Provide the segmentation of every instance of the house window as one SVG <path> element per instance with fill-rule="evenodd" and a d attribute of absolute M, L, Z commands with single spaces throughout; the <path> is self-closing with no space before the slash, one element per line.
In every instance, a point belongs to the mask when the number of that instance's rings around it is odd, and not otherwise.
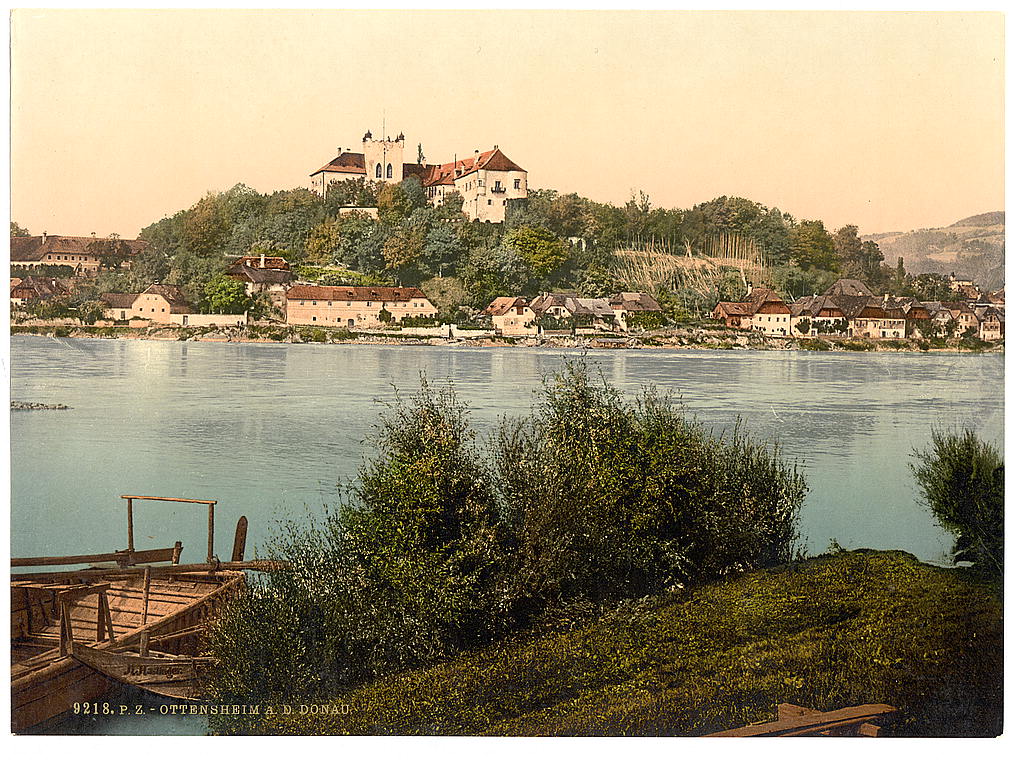
<path fill-rule="evenodd" d="M 315 317 L 317 316 L 312 316 L 312 321 L 315 322 L 317 318 Z"/>
<path fill-rule="evenodd" d="M 312 306 L 316 306 L 317 305 L 317 301 L 312 301 Z"/>
<path fill-rule="evenodd" d="M 520 185 L 521 181 L 520 179 L 515 179 L 514 182 L 514 189 L 520 189 Z"/>
<path fill-rule="evenodd" d="M 375 176 L 378 180 L 382 178 L 382 167 L 379 163 L 378 165 L 377 163 L 375 171 Z"/>
<path fill-rule="evenodd" d="M 487 205 L 492 205 L 492 200 L 490 199 L 487 200 Z"/>
<path fill-rule="evenodd" d="M 373 305 L 372 302 L 366 302 L 366 304 L 368 307 Z"/>
<path fill-rule="evenodd" d="M 386 171 L 386 177 L 389 179 L 393 177 L 393 172 L 392 165 L 388 163 Z"/>
<path fill-rule="evenodd" d="M 332 307 L 333 304 L 332 301 L 328 301 L 327 304 L 328 307 Z"/>

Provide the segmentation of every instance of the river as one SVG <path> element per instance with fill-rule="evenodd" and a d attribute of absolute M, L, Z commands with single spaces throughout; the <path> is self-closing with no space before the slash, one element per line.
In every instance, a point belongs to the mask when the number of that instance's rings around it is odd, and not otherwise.
<path fill-rule="evenodd" d="M 304 519 L 338 503 L 338 484 L 354 476 L 361 461 L 372 453 L 373 426 L 387 400 L 416 389 L 421 378 L 451 382 L 483 435 L 495 429 L 503 415 L 525 412 L 536 402 L 540 378 L 559 369 L 569 351 L 504 347 L 260 344 L 50 338 L 18 335 L 11 338 L 12 400 L 69 405 L 69 410 L 11 412 L 12 556 L 28 556 L 108 552 L 125 547 L 125 508 L 119 494 L 144 494 L 218 500 L 216 554 L 227 559 L 237 516 L 248 516 L 250 557 L 283 520 Z M 1004 354 L 837 353 L 650 349 L 589 351 L 587 357 L 628 396 L 649 385 L 674 393 L 683 406 L 717 429 L 729 429 L 739 414 L 755 436 L 779 439 L 785 454 L 804 463 L 810 490 L 800 521 L 804 544 L 811 555 L 825 550 L 833 539 L 846 548 L 904 549 L 927 561 L 945 563 L 952 541 L 918 502 L 909 466 L 912 449 L 927 446 L 932 426 L 973 425 L 984 438 L 1002 445 L 1004 406 Z M 136 547 L 149 548 L 184 542 L 183 562 L 205 559 L 206 514 L 193 504 L 171 508 L 142 502 L 135 509 Z M 195 723 L 153 723 L 152 732 L 197 730 Z M 142 725 L 100 727 L 104 732 L 151 732 Z"/>

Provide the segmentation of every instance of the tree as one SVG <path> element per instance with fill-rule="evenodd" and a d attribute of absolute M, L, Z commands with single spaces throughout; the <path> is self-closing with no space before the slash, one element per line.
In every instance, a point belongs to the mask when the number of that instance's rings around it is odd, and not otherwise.
<path fill-rule="evenodd" d="M 339 246 L 341 238 L 341 230 L 339 222 L 334 220 L 327 220 L 314 227 L 309 233 L 305 241 L 306 254 L 305 261 L 310 264 L 319 265 L 326 265 L 334 262 L 336 252 Z"/>
<path fill-rule="evenodd" d="M 20 227 L 13 219 L 10 223 L 10 237 L 19 237 L 30 236 L 30 233 L 28 229 Z"/>
<path fill-rule="evenodd" d="M 917 462 L 910 465 L 920 490 L 922 502 L 929 507 L 939 523 L 956 537 L 954 561 L 971 561 L 983 573 L 1002 577 L 1004 562 L 1004 465 L 1002 456 L 994 446 L 980 439 L 972 429 L 948 431 L 933 429 L 930 449 L 914 450 L 913 455 Z"/>
<path fill-rule="evenodd" d="M 210 313 L 223 314 L 242 314 L 251 308 L 253 302 L 246 293 L 246 287 L 244 283 L 229 277 L 222 275 L 209 281 L 204 288 L 205 303 Z"/>
<path fill-rule="evenodd" d="M 378 314 L 378 321 L 383 324 L 389 324 L 392 322 L 393 316 L 387 309 L 382 307 Z"/>
<path fill-rule="evenodd" d="M 835 271 L 839 271 L 839 262 L 836 255 L 835 245 L 833 239 L 820 220 L 803 220 L 792 229 L 792 236 L 791 257 L 795 264 L 805 270 L 812 267 Z"/>
<path fill-rule="evenodd" d="M 548 229 L 523 226 L 510 231 L 505 235 L 502 242 L 503 246 L 515 251 L 526 260 L 537 277 L 544 278 L 564 263 L 568 257 L 568 245 Z"/>

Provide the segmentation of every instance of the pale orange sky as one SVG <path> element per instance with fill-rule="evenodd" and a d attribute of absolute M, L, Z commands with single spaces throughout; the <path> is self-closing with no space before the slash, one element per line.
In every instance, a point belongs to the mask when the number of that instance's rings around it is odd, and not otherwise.
<path fill-rule="evenodd" d="M 310 185 L 308 176 L 346 146 L 357 150 L 367 127 L 378 135 L 384 110 L 390 135 L 404 131 L 410 161 L 420 141 L 430 163 L 498 145 L 529 172 L 529 184 L 622 204 L 634 189 L 648 193 L 656 205 L 685 208 L 723 194 L 742 196 L 836 228 L 852 222 L 864 233 L 947 225 L 967 215 L 1004 208 L 1004 16 L 993 13 L 398 12 L 84 11 L 21 10 L 12 15 L 12 218 L 34 233 L 135 236 L 144 226 L 240 181 L 262 192 Z"/>

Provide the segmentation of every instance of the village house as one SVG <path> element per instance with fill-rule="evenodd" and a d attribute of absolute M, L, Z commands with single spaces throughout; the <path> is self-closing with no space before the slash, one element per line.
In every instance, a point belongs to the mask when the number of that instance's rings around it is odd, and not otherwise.
<path fill-rule="evenodd" d="M 891 299 L 894 304 L 903 311 L 906 321 L 905 333 L 907 337 L 923 337 L 924 333 L 922 328 L 932 321 L 931 313 L 925 306 L 915 298 L 909 297 L 896 297 Z"/>
<path fill-rule="evenodd" d="M 44 232 L 41 236 L 10 237 L 11 267 L 32 268 L 46 266 L 67 266 L 73 269 L 75 276 L 93 276 L 100 270 L 102 263 L 101 250 L 119 248 L 125 259 L 116 262 L 121 269 L 131 269 L 131 259 L 145 248 L 147 243 L 141 240 L 125 240 L 109 238 L 51 235 Z"/>
<path fill-rule="evenodd" d="M 361 154 L 340 148 L 335 158 L 310 175 L 314 191 L 325 197 L 331 183 L 352 179 L 397 183 L 415 176 L 422 184 L 428 202 L 439 207 L 447 194 L 458 190 L 463 200 L 462 211 L 472 220 L 503 223 L 508 201 L 527 197 L 527 172 L 508 158 L 496 145 L 490 151 L 476 151 L 461 160 L 455 155 L 452 162 L 443 164 L 404 163 L 405 137 L 401 134 L 394 140 L 389 137 L 375 140 L 369 130 L 363 137 Z"/>
<path fill-rule="evenodd" d="M 981 340 L 988 341 L 1002 340 L 1005 336 L 1005 318 L 1001 309 L 993 306 L 987 307 L 979 308 L 976 312 L 980 323 L 978 336 Z"/>
<path fill-rule="evenodd" d="M 11 278 L 10 303 L 20 305 L 30 302 L 44 301 L 67 297 L 72 292 L 68 280 L 59 278 L 32 276 L 27 276 L 23 278 Z"/>
<path fill-rule="evenodd" d="M 132 308 L 135 301 L 139 294 L 125 293 L 102 293 L 100 299 L 105 306 L 103 314 L 104 318 L 117 321 L 125 321 L 132 318 Z"/>
<path fill-rule="evenodd" d="M 751 329 L 753 317 L 753 304 L 748 302 L 719 302 L 709 315 L 713 319 L 722 320 L 726 327 L 737 329 Z"/>
<path fill-rule="evenodd" d="M 435 317 L 438 310 L 419 288 L 405 287 L 366 287 L 294 285 L 287 292 L 287 323 L 291 325 L 316 325 L 362 329 L 374 328 L 390 322 L 400 322 L 403 317 Z"/>
<path fill-rule="evenodd" d="M 871 297 L 865 299 L 859 307 L 851 309 L 849 313 L 850 331 L 852 337 L 859 338 L 894 339 L 906 337 L 907 321 L 904 310 L 888 297 L 884 298 Z"/>
<path fill-rule="evenodd" d="M 132 303 L 129 318 L 147 319 L 155 323 L 172 324 L 176 321 L 171 316 L 175 314 L 187 314 L 192 311 L 182 291 L 176 285 L 154 284 L 141 293 L 136 295 Z"/>
<path fill-rule="evenodd" d="M 949 312 L 956 325 L 954 336 L 961 337 L 972 331 L 976 335 L 981 327 L 981 322 L 974 310 L 965 302 L 960 301 L 956 302 L 942 302 L 942 304 Z"/>
<path fill-rule="evenodd" d="M 753 288 L 746 299 L 752 304 L 752 317 L 751 328 L 770 336 L 787 336 L 791 334 L 792 314 L 789 307 L 781 297 L 769 288 Z"/>
<path fill-rule="evenodd" d="M 226 271 L 228 277 L 245 283 L 247 294 L 252 298 L 266 293 L 272 304 L 283 311 L 286 307 L 286 292 L 294 277 L 289 265 L 285 258 L 261 254 L 257 256 L 244 256 L 236 259 Z"/>
<path fill-rule="evenodd" d="M 569 293 L 545 293 L 531 300 L 530 306 L 537 318 L 546 318 L 567 321 L 567 328 L 587 330 L 612 330 L 615 326 L 615 313 L 607 299 L 593 298 L 581 298 Z"/>
<path fill-rule="evenodd" d="M 524 297 L 500 297 L 494 299 L 482 313 L 490 318 L 494 329 L 500 335 L 537 335 L 540 328 L 535 324 L 536 315 Z"/>
<path fill-rule="evenodd" d="M 840 305 L 843 296 L 821 295 L 823 296 L 807 296 L 796 300 L 790 307 L 792 315 L 792 334 L 798 336 L 837 335 L 844 334 L 848 331 L 849 325 L 847 317 Z"/>
<path fill-rule="evenodd" d="M 663 310 L 660 304 L 649 294 L 641 292 L 620 292 L 609 297 L 608 302 L 612 310 L 615 322 L 619 329 L 626 331 L 635 325 L 630 324 L 631 318 L 635 319 L 638 315 L 646 313 L 654 313 L 661 314 Z"/>

